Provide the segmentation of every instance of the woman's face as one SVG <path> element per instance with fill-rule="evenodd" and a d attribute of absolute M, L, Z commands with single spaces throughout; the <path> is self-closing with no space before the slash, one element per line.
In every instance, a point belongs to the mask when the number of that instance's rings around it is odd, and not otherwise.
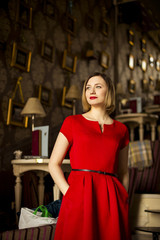
<path fill-rule="evenodd" d="M 105 106 L 105 99 L 108 89 L 107 85 L 103 78 L 100 76 L 95 76 L 91 78 L 90 78 L 87 83 L 86 88 L 86 98 L 88 103 L 92 106 Z"/>

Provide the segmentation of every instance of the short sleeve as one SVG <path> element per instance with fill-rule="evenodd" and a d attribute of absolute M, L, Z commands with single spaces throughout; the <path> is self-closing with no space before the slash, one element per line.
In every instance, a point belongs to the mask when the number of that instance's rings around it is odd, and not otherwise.
<path fill-rule="evenodd" d="M 72 142 L 73 137 L 72 132 L 72 120 L 71 116 L 70 116 L 66 118 L 63 123 L 61 127 L 60 131 L 67 139 L 70 145 Z"/>
<path fill-rule="evenodd" d="M 121 140 L 120 149 L 122 149 L 126 146 L 128 145 L 129 141 L 129 134 L 128 129 L 125 125 L 125 129 L 123 137 Z"/>

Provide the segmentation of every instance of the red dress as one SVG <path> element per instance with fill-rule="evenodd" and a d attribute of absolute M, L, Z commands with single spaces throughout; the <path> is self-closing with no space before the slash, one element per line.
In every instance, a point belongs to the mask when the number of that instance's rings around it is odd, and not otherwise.
<path fill-rule="evenodd" d="M 128 194 L 124 187 L 120 182 L 117 177 L 91 172 L 71 171 L 68 181 L 70 186 L 63 198 L 58 220 L 56 228 L 54 240 L 129 240 L 130 238 L 128 219 Z M 127 127 L 123 124 L 115 120 L 109 125 L 105 124 L 103 133 L 102 133 L 98 122 L 88 120 L 81 115 L 73 115 L 75 116 L 70 116 L 65 119 L 60 131 L 68 139 L 69 143 L 70 162 L 73 169 L 87 169 L 112 173 L 117 173 L 118 161 L 118 156 L 119 150 L 125 147 L 129 143 L 129 139 Z"/>

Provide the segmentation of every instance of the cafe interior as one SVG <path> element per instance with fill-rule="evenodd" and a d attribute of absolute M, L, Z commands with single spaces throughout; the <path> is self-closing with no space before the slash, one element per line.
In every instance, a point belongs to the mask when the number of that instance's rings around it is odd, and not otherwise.
<path fill-rule="evenodd" d="M 81 97 L 84 82 L 91 73 L 98 72 L 105 73 L 111 78 L 115 86 L 116 98 L 116 110 L 111 114 L 112 118 L 125 124 L 128 128 L 130 140 L 128 157 L 129 185 L 129 218 L 133 240 L 158 239 L 160 231 L 160 92 L 160 2 L 156 0 L 62 0 L 7 0 L 0 3 L 0 141 L 0 239 L 31 239 L 29 229 L 25 229 L 21 233 L 17 226 L 18 222 L 18 213 L 23 206 L 32 209 L 42 204 L 47 205 L 52 202 L 62 199 L 62 195 L 50 175 L 48 169 L 48 162 L 59 131 L 64 120 L 68 116 L 83 113 Z M 66 179 L 71 171 L 68 152 L 62 165 Z M 52 239 L 55 230 L 53 226 L 45 226 L 46 239 Z M 40 239 L 41 234 L 44 234 L 44 227 L 38 229 L 34 228 L 35 239 Z"/>

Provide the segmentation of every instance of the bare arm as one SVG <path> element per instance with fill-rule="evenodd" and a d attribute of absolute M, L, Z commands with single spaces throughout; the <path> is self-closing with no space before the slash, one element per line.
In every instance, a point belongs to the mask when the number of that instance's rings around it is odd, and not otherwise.
<path fill-rule="evenodd" d="M 69 143 L 66 137 L 60 132 L 58 136 L 52 152 L 49 163 L 49 171 L 54 181 L 58 186 L 62 193 L 65 195 L 66 191 L 68 190 L 69 186 L 64 176 L 63 172 L 61 168 L 61 165 L 66 153 L 69 146 Z"/>
<path fill-rule="evenodd" d="M 122 149 L 119 153 L 118 160 L 119 160 L 119 164 L 118 171 L 119 179 L 125 188 L 127 192 L 128 191 L 129 181 L 128 166 L 128 149 L 129 145 L 128 145 Z"/>

